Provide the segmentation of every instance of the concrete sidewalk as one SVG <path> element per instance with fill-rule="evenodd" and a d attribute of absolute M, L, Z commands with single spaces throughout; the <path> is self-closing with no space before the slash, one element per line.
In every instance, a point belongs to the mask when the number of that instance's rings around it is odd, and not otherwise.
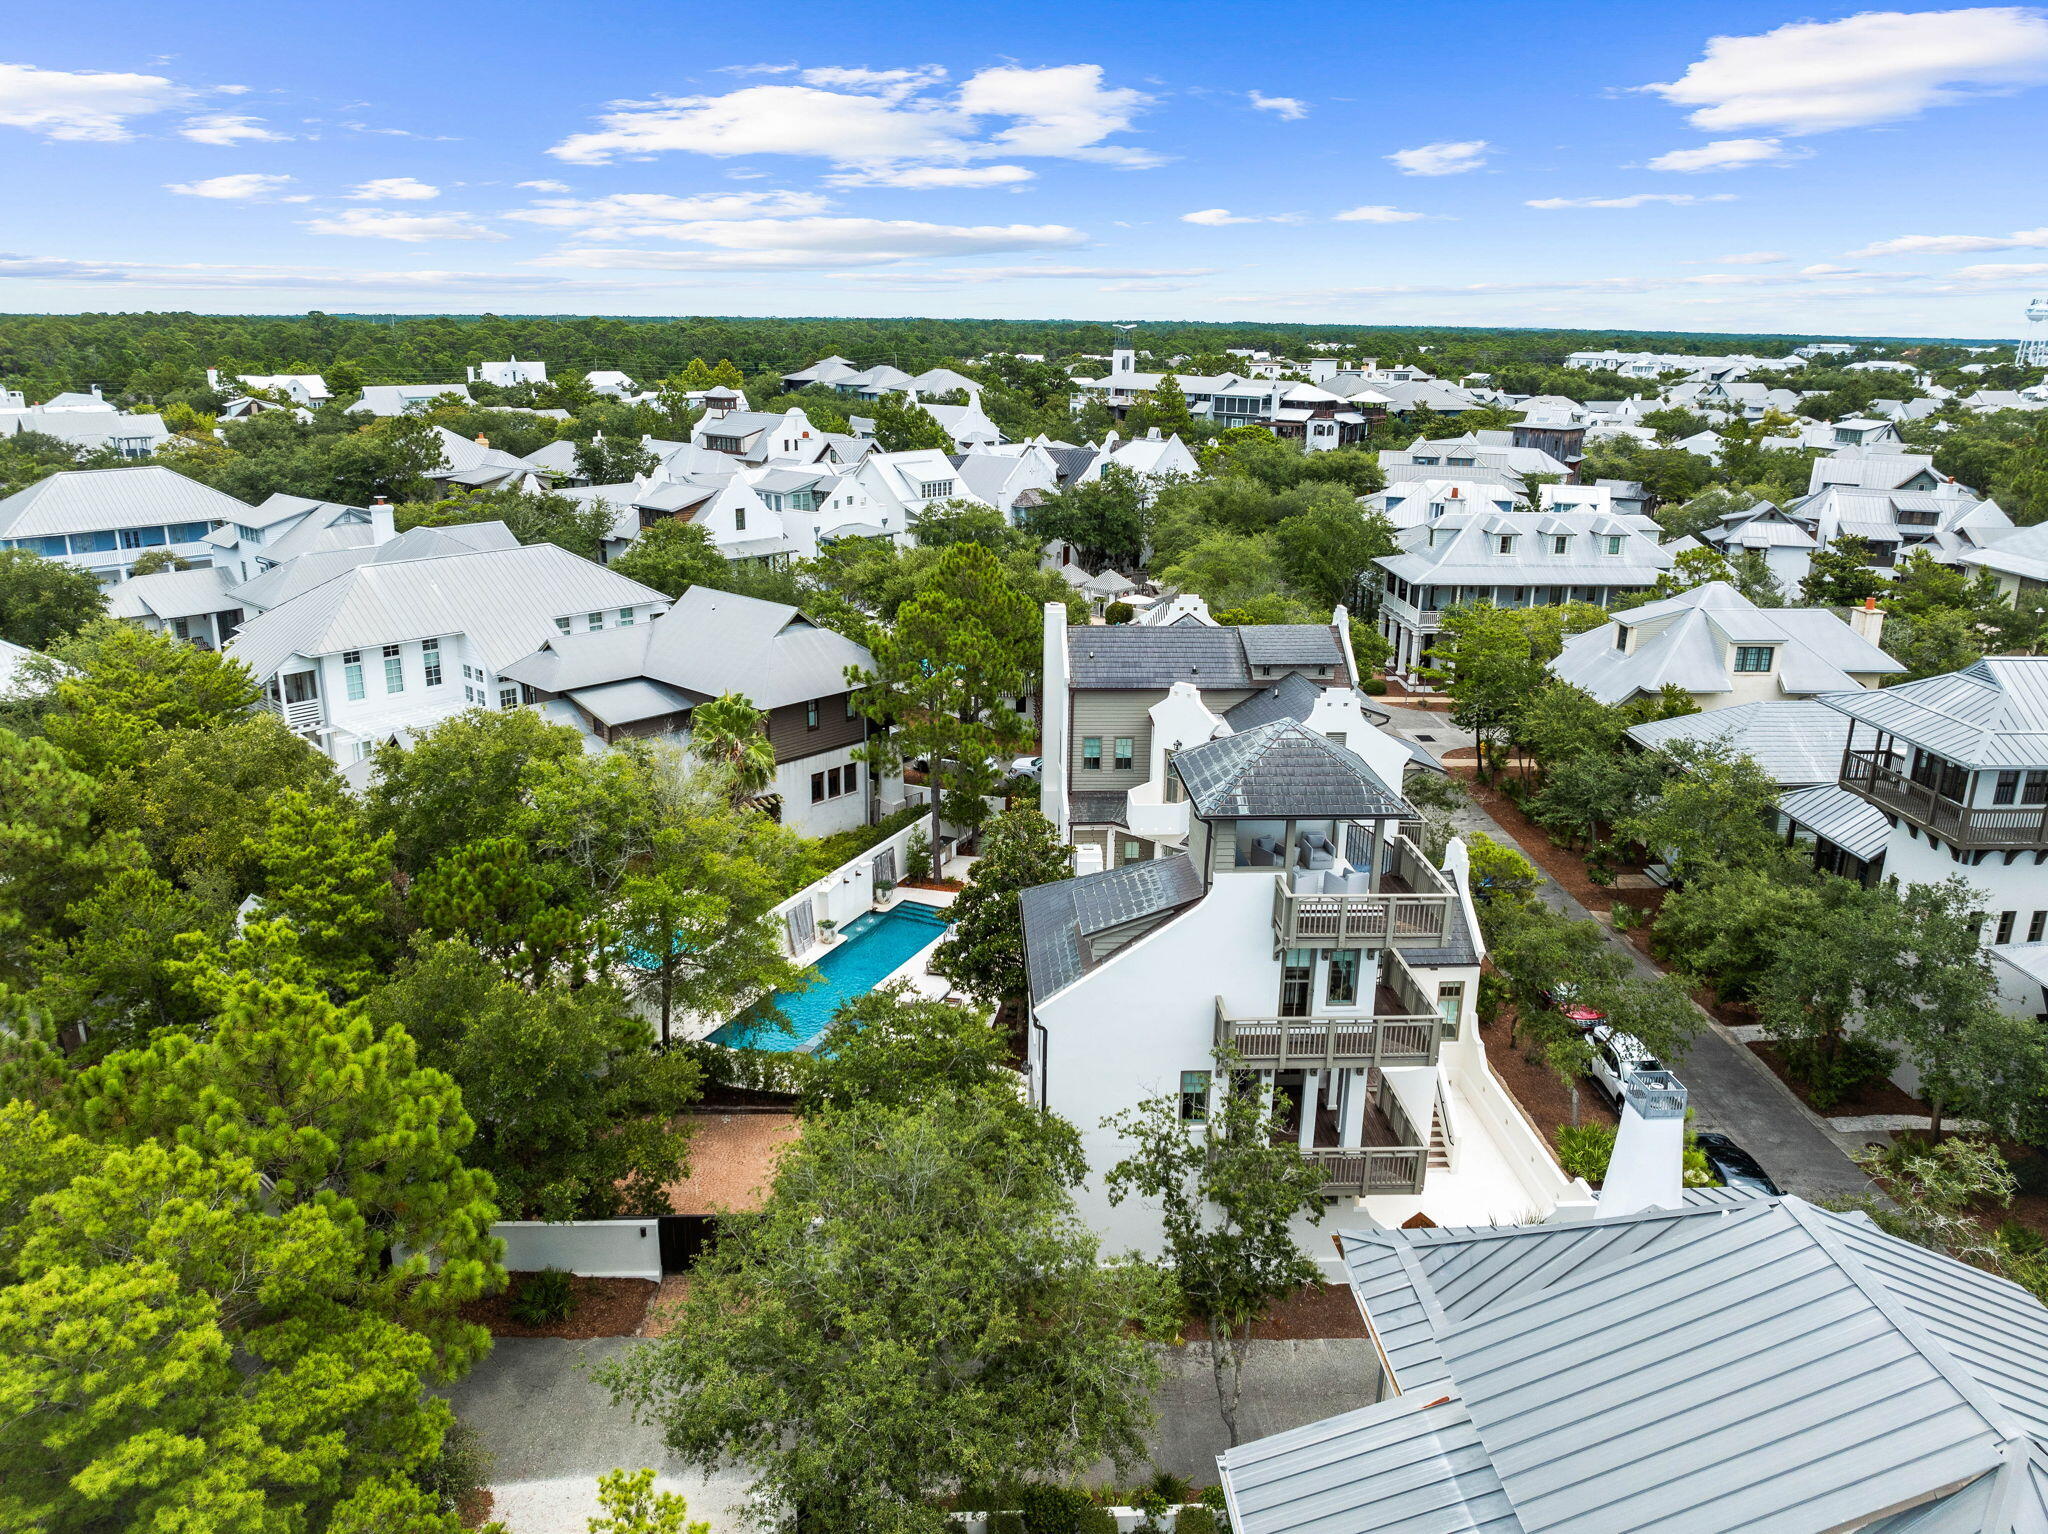
<path fill-rule="evenodd" d="M 588 1340 L 500 1339 L 491 1354 L 449 1393 L 452 1403 L 494 1456 L 495 1514 L 512 1534 L 585 1534 L 587 1519 L 596 1513 L 596 1477 L 612 1469 L 656 1468 L 660 1487 L 686 1496 L 692 1518 L 708 1520 L 714 1534 L 737 1534 L 750 1481 L 736 1470 L 706 1476 L 671 1459 L 656 1428 L 639 1425 L 591 1377 L 592 1369 L 650 1343 L 635 1338 Z M 1246 1441 L 1372 1404 L 1379 1368 L 1373 1344 L 1362 1339 L 1253 1342 L 1239 1416 Z M 1149 1440 L 1150 1464 L 1206 1484 L 1216 1481 L 1215 1456 L 1227 1446 L 1205 1344 L 1160 1349 L 1163 1379 L 1154 1396 L 1156 1418 Z M 1102 1465 L 1092 1478 L 1111 1481 L 1111 1467 Z"/>

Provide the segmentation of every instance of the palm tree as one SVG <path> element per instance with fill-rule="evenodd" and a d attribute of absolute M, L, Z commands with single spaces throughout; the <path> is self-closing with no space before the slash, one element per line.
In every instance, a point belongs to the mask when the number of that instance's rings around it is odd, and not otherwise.
<path fill-rule="evenodd" d="M 753 797 L 763 791 L 773 779 L 776 765 L 774 750 L 766 733 L 766 715 L 743 694 L 729 693 L 696 706 L 691 721 L 691 746 L 696 757 L 726 774 L 734 800 Z"/>

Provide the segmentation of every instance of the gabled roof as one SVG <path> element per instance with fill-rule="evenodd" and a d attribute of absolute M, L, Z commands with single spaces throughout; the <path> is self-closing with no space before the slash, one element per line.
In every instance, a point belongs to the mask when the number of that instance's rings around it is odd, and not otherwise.
<path fill-rule="evenodd" d="M 440 635 L 465 635 L 484 666 L 498 671 L 557 632 L 554 618 L 623 607 L 667 604 L 665 595 L 548 543 L 359 565 L 249 621 L 227 647 L 260 678 L 270 675 L 292 654 L 310 657 Z"/>
<path fill-rule="evenodd" d="M 1831 784 L 1837 778 L 1849 732 L 1848 720 L 1816 699 L 1787 699 L 1764 700 L 1631 726 L 1626 733 L 1631 740 L 1648 750 L 1663 750 L 1678 742 L 1718 743 L 1735 753 L 1753 758 L 1779 785 Z"/>
<path fill-rule="evenodd" d="M 233 573 L 220 566 L 186 570 L 169 570 L 119 581 L 107 595 L 107 616 L 132 620 L 152 616 L 166 622 L 224 611 L 238 605 L 227 589 Z"/>
<path fill-rule="evenodd" d="M 1248 688 L 1260 685 L 1260 666 L 1330 666 L 1332 676 L 1343 676 L 1344 658 L 1332 628 L 1317 624 L 1222 626 L 1200 624 L 1153 626 L 1136 624 L 1072 629 L 1068 635 L 1071 684 L 1084 689 L 1163 689 L 1183 680 L 1201 688 Z"/>
<path fill-rule="evenodd" d="M 1073 982 L 1101 962 L 1091 957 L 1088 938 L 1113 928 L 1178 911 L 1202 899 L 1203 877 L 1188 855 L 1183 853 L 1026 889 L 1019 896 L 1028 981 L 1033 1001 L 1042 1001 Z"/>
<path fill-rule="evenodd" d="M 251 509 L 246 503 L 159 464 L 130 467 L 59 471 L 0 501 L 0 538 L 17 538 L 156 525 L 246 520 Z"/>
<path fill-rule="evenodd" d="M 1277 720 L 1305 721 L 1327 689 L 1321 684 L 1295 671 L 1290 671 L 1278 681 L 1266 686 L 1226 711 L 1222 717 L 1234 732 L 1241 733 Z"/>
<path fill-rule="evenodd" d="M 2042 1534 L 2048 1515 L 2040 1490 L 2048 1367 L 2048 1310 L 2020 1287 L 1884 1233 L 1861 1214 L 1834 1214 L 1798 1199 L 1728 1196 L 1620 1218 L 1487 1230 L 1380 1230 L 1342 1235 L 1339 1244 L 1401 1400 L 1462 1409 L 1436 1419 L 1461 1458 L 1455 1479 L 1416 1452 L 1412 1435 L 1363 1436 L 1394 1415 L 1332 1419 L 1320 1441 L 1301 1433 L 1240 1447 L 1219 1459 L 1230 1496 L 1287 1513 L 1250 1526 L 1263 1534 L 1372 1530 L 1374 1523 L 1319 1524 L 1320 1509 L 1346 1502 L 1365 1507 L 1424 1481 L 1445 1488 L 1433 1530 L 1487 1528 L 1505 1499 L 1522 1534 L 1817 1534 L 1845 1527 Z"/>
<path fill-rule="evenodd" d="M 1840 712 L 1967 767 L 2048 767 L 2048 656 L 2020 657 L 1986 657 L 1963 670 L 1875 691 L 1860 689 L 1823 695 L 1821 701 Z"/>
<path fill-rule="evenodd" d="M 1315 817 L 1354 818 L 1413 816 L 1415 812 L 1356 754 L 1294 720 L 1282 719 L 1187 748 L 1174 755 L 1172 766 L 1186 788 L 1195 813 L 1207 819 Z"/>

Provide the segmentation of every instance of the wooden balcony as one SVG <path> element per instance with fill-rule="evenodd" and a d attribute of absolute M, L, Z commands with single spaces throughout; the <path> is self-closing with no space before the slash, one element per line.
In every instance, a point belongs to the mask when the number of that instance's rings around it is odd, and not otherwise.
<path fill-rule="evenodd" d="M 1361 1197 L 1386 1194 L 1420 1194 L 1426 1173 L 1427 1149 L 1421 1146 L 1394 1146 L 1388 1147 L 1319 1148 L 1304 1152 L 1304 1156 L 1322 1168 L 1325 1175 L 1325 1197 Z"/>
<path fill-rule="evenodd" d="M 1358 1069 L 1388 1065 L 1433 1065 L 1438 1058 L 1441 1028 L 1437 1013 L 1402 1014 L 1395 1010 L 1399 1003 L 1391 989 L 1381 986 L 1376 998 L 1376 1015 L 1355 1017 L 1245 1018 L 1228 1016 L 1221 998 L 1216 999 L 1215 1043 L 1235 1050 L 1246 1066 L 1263 1069 Z"/>
<path fill-rule="evenodd" d="M 1392 839 L 1392 862 L 1377 880 L 1381 887 L 1373 892 L 1297 892 L 1287 874 L 1276 879 L 1274 913 L 1276 942 L 1281 948 L 1313 946 L 1440 947 L 1453 929 L 1450 906 L 1458 899 L 1453 883 L 1403 835 Z"/>
<path fill-rule="evenodd" d="M 1966 806 L 1907 776 L 1904 757 L 1885 752 L 1852 750 L 1845 755 L 1841 785 L 1861 795 L 1887 814 L 1899 816 L 1957 847 L 1969 849 L 2028 850 L 2048 848 L 2048 805 Z"/>

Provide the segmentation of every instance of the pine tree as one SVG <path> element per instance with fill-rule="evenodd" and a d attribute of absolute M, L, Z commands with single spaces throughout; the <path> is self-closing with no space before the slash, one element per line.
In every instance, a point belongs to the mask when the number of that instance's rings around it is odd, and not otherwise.
<path fill-rule="evenodd" d="M 371 987 L 396 959 L 397 897 L 393 884 L 392 835 L 371 836 L 351 807 L 317 800 L 300 790 L 285 790 L 272 801 L 269 824 L 262 835 L 251 839 L 249 850 L 260 871 L 259 919 L 282 919 L 293 928 L 310 965 L 342 995 L 357 995 Z"/>
<path fill-rule="evenodd" d="M 579 980 L 585 970 L 595 935 L 583 914 L 544 876 L 525 840 L 507 836 L 481 839 L 454 850 L 429 869 L 416 886 L 412 903 L 421 926 L 437 935 L 463 937 L 500 964 L 508 976 L 523 976 L 537 986 L 560 964 Z"/>
<path fill-rule="evenodd" d="M 875 439 L 883 452 L 934 450 L 950 453 L 957 449 L 953 439 L 930 413 L 908 396 L 885 394 L 874 400 Z"/>
<path fill-rule="evenodd" d="M 745 378 L 740 368 L 729 359 L 721 359 L 711 372 L 712 385 L 741 391 L 745 386 Z"/>
<path fill-rule="evenodd" d="M 1165 373 L 1146 401 L 1146 425 L 1157 428 L 1163 435 L 1185 435 L 1193 432 L 1195 424 L 1185 393 L 1175 374 Z"/>

